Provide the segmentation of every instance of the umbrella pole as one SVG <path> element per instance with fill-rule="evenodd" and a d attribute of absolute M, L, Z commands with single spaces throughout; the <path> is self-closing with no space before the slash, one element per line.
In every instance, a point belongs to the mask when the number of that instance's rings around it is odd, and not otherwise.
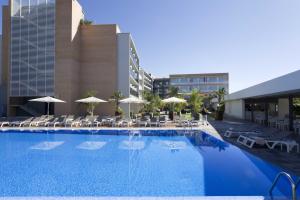
<path fill-rule="evenodd" d="M 93 116 L 94 108 L 94 104 L 92 103 L 92 104 L 91 116 Z"/>
<path fill-rule="evenodd" d="M 47 102 L 47 115 L 49 118 L 49 112 L 50 106 L 50 102 Z"/>
<path fill-rule="evenodd" d="M 130 102 L 129 105 L 129 119 L 131 119 L 130 110 Z"/>

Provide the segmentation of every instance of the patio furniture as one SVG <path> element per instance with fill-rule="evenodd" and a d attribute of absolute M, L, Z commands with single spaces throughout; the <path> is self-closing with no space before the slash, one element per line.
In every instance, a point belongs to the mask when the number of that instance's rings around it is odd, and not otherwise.
<path fill-rule="evenodd" d="M 78 117 L 70 123 L 70 127 L 80 127 L 82 123 L 81 121 L 82 117 Z"/>
<path fill-rule="evenodd" d="M 158 117 L 155 117 L 151 118 L 149 123 L 151 128 L 153 126 L 158 127 L 159 125 L 159 118 Z"/>
<path fill-rule="evenodd" d="M 54 123 L 58 121 L 60 118 L 58 117 L 53 117 L 53 118 L 48 120 L 43 123 L 40 124 L 40 126 L 48 127 L 50 123 Z"/>
<path fill-rule="evenodd" d="M 224 137 L 229 138 L 237 138 L 241 135 L 254 135 L 261 134 L 261 132 L 259 131 L 242 131 L 232 130 L 228 130 L 224 133 Z"/>
<path fill-rule="evenodd" d="M 160 116 L 159 119 L 159 127 L 165 127 L 167 123 L 167 116 Z"/>
<path fill-rule="evenodd" d="M 85 118 L 81 120 L 81 126 L 87 126 L 88 127 L 93 126 L 94 122 L 98 117 L 98 115 L 89 115 L 91 116 L 86 116 Z"/>
<path fill-rule="evenodd" d="M 1 129 L 2 128 L 6 126 L 9 126 L 10 124 L 10 122 L 8 121 L 1 121 L 0 124 Z"/>
<path fill-rule="evenodd" d="M 240 135 L 237 140 L 237 142 L 249 148 L 254 148 L 252 147 L 256 144 L 261 145 L 265 145 L 265 139 L 261 137 L 253 136 Z"/>
<path fill-rule="evenodd" d="M 119 121 L 118 126 L 121 127 L 128 127 L 132 126 L 133 123 L 131 119 L 123 119 Z"/>
<path fill-rule="evenodd" d="M 287 119 L 278 119 L 276 123 L 276 128 L 278 128 L 280 130 L 285 131 L 283 130 L 288 130 L 289 128 L 289 120 Z"/>
<path fill-rule="evenodd" d="M 137 120 L 136 123 L 137 126 L 140 127 L 147 127 L 150 122 L 150 119 L 146 117 L 142 117 L 142 118 Z"/>
<path fill-rule="evenodd" d="M 44 116 L 37 117 L 32 120 L 28 125 L 30 127 L 36 126 L 37 123 L 42 121 L 43 119 L 44 121 L 45 116 L 43 115 Z"/>
<path fill-rule="evenodd" d="M 42 117 L 38 120 L 34 122 L 31 126 L 33 126 L 37 127 L 41 126 L 47 122 L 53 119 L 53 116 L 44 116 Z"/>
<path fill-rule="evenodd" d="M 55 128 L 57 126 L 63 126 L 67 118 L 67 115 L 63 115 L 59 117 L 57 118 L 59 119 L 55 120 L 45 123 L 45 126 L 49 127 L 53 126 Z M 69 116 L 72 117 L 72 116 L 73 115 Z"/>
<path fill-rule="evenodd" d="M 285 146 L 288 153 L 292 151 L 295 148 L 298 154 L 299 152 L 299 145 L 296 141 L 292 140 L 266 140 L 266 144 L 269 149 L 273 149 L 277 146 L 280 146 L 281 151 L 282 151 L 284 146 Z"/>
<path fill-rule="evenodd" d="M 282 137 L 277 139 L 268 137 L 260 136 L 250 136 L 242 135 L 238 138 L 237 142 L 249 148 L 253 148 L 254 145 L 257 144 L 262 146 L 265 145 L 270 149 L 273 150 L 276 146 L 280 146 L 281 150 L 283 150 L 283 146 L 286 146 L 286 149 L 289 154 L 294 148 L 295 148 L 298 154 L 299 152 L 299 145 L 295 140 L 291 140 L 287 139 L 287 136 Z"/>
<path fill-rule="evenodd" d="M 71 125 L 74 120 L 74 115 L 68 115 L 65 119 L 61 125 L 67 127 L 67 126 L 71 126 Z"/>
<path fill-rule="evenodd" d="M 28 124 L 29 126 L 29 123 L 35 118 L 31 117 L 29 118 L 28 118 L 24 120 L 14 121 L 10 123 L 10 126 L 14 126 L 12 127 L 16 126 L 20 127 L 24 126 Z"/>

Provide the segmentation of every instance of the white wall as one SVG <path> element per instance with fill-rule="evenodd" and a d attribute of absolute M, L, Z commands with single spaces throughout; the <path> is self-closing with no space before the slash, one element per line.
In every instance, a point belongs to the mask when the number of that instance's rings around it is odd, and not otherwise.
<path fill-rule="evenodd" d="M 225 113 L 227 116 L 236 117 L 234 118 L 244 119 L 245 117 L 245 107 L 244 100 L 234 100 L 232 101 L 226 101 L 225 104 Z"/>
<path fill-rule="evenodd" d="M 125 97 L 129 97 L 130 96 L 129 75 L 129 62 L 130 64 L 129 57 L 129 39 L 130 35 L 127 33 L 119 33 L 117 38 L 118 44 L 118 89 Z M 121 104 L 120 106 L 121 108 L 124 112 L 124 117 L 129 117 L 129 105 L 127 104 Z"/>

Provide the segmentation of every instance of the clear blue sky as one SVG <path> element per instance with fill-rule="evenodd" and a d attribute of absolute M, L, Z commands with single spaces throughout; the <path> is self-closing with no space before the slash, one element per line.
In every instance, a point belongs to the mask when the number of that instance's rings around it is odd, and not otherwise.
<path fill-rule="evenodd" d="M 294 0 L 80 0 L 86 14 L 86 18 L 98 23 L 115 23 L 119 24 L 123 32 L 131 32 L 137 46 L 142 66 L 156 76 L 167 76 L 172 73 L 230 72 L 230 92 L 235 91 L 296 70 L 300 69 L 300 0 Z M 2 6 L 8 0 L 0 0 Z"/>

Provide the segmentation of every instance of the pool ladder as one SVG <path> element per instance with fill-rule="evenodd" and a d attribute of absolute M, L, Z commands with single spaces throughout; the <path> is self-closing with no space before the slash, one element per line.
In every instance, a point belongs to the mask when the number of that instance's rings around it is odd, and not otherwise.
<path fill-rule="evenodd" d="M 297 200 L 297 196 L 296 192 L 298 185 L 299 187 L 300 182 L 300 178 L 295 182 L 291 176 L 291 175 L 285 172 L 281 172 L 279 173 L 278 173 L 272 184 L 271 189 L 270 187 L 269 193 L 271 197 L 273 196 L 272 193 L 276 185 L 281 177 L 286 177 L 289 182 L 291 186 L 292 194 L 292 200 Z"/>

